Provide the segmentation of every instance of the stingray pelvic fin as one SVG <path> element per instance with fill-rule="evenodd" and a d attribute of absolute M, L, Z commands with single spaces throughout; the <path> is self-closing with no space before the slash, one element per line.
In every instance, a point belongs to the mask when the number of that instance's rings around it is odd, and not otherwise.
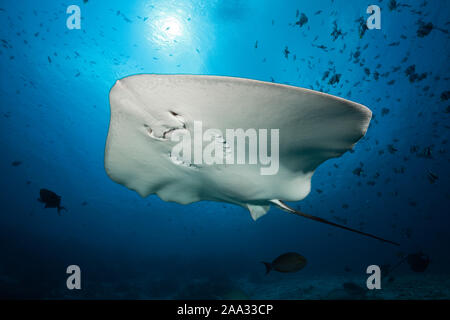
<path fill-rule="evenodd" d="M 250 212 L 252 219 L 255 221 L 267 213 L 270 208 L 270 206 L 260 206 L 247 204 L 247 207 Z"/>
<path fill-rule="evenodd" d="M 278 206 L 280 208 L 290 213 L 294 214 L 316 221 L 326 224 L 330 225 L 347 230 L 353 232 L 369 237 L 385 242 L 398 246 L 399 246 L 399 244 L 395 242 L 381 238 L 371 234 L 367 233 L 354 229 L 326 220 L 322 218 L 307 214 L 296 210 L 290 207 L 280 200 L 271 200 L 271 202 Z"/>

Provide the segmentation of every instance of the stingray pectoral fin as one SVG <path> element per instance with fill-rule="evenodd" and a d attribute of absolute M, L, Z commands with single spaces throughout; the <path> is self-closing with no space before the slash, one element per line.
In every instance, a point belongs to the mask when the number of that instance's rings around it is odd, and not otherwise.
<path fill-rule="evenodd" d="M 340 228 L 353 232 L 369 237 L 385 242 L 398 246 L 399 246 L 399 244 L 395 242 L 381 238 L 377 236 L 367 233 L 354 229 L 326 220 L 322 218 L 307 214 L 296 210 L 288 206 L 283 202 L 280 200 L 275 200 L 269 200 L 283 210 L 293 214 L 295 214 L 309 219 L 334 226 Z"/>
<path fill-rule="evenodd" d="M 247 204 L 247 207 L 250 212 L 252 219 L 255 221 L 259 218 L 264 215 L 269 211 L 270 207 L 271 206 L 263 206 L 253 205 Z"/>

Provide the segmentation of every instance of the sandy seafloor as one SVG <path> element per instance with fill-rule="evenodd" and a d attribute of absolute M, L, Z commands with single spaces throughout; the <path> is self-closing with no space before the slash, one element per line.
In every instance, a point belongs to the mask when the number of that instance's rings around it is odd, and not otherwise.
<path fill-rule="evenodd" d="M 80 299 L 195 299 L 242 300 L 263 300 L 267 299 L 284 300 L 359 300 L 363 299 L 372 300 L 433 300 L 450 299 L 450 276 L 446 274 L 419 274 L 407 273 L 395 275 L 393 282 L 382 281 L 382 288 L 378 290 L 368 290 L 365 286 L 366 278 L 362 276 L 357 276 L 345 274 L 339 275 L 329 275 L 319 274 L 315 276 L 305 276 L 300 273 L 291 275 L 277 274 L 241 278 L 233 281 L 205 278 L 197 278 L 190 281 L 169 286 L 161 279 L 142 280 L 138 282 L 128 281 L 118 285 L 114 285 L 104 282 L 87 283 L 83 291 L 69 292 L 65 289 L 52 291 L 47 299 Z M 359 286 L 361 290 L 353 290 L 345 289 L 343 284 L 349 282 Z"/>

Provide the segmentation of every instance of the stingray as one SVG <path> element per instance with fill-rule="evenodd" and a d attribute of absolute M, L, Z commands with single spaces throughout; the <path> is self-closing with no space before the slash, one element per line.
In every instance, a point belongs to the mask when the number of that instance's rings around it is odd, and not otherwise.
<path fill-rule="evenodd" d="M 393 244 L 394 242 L 313 216 L 291 208 L 284 201 L 302 201 L 311 191 L 311 179 L 316 168 L 327 159 L 338 157 L 352 148 L 359 139 L 366 133 L 372 114 L 368 108 L 360 104 L 320 92 L 291 86 L 240 78 L 216 76 L 137 74 L 117 80 L 110 92 L 111 117 L 105 149 L 105 170 L 112 180 L 136 192 L 143 197 L 155 194 L 165 201 L 187 204 L 203 200 L 224 202 L 239 205 L 249 210 L 252 218 L 256 220 L 267 213 L 271 204 L 293 214 L 354 232 Z M 278 142 L 270 135 L 270 144 L 266 136 L 267 154 L 278 155 L 278 166 L 276 174 L 262 174 L 262 170 L 267 169 L 267 162 L 249 163 L 222 163 L 216 159 L 212 164 L 196 161 L 189 152 L 174 153 L 175 147 L 181 144 L 180 136 L 198 136 L 197 123 L 201 123 L 204 132 L 213 131 L 205 140 L 210 141 L 204 149 L 222 144 L 224 151 L 222 155 L 214 148 L 214 153 L 220 156 L 235 156 L 238 141 L 229 141 L 223 133 L 228 129 L 257 130 L 278 130 Z M 250 137 L 246 138 L 244 146 L 250 150 Z M 197 151 L 194 140 L 186 145 Z"/>

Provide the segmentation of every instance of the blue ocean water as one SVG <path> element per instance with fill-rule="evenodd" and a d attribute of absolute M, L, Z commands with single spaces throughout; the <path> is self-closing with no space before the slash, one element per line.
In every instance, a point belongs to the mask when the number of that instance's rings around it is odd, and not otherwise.
<path fill-rule="evenodd" d="M 406 254 L 422 251 L 431 257 L 430 265 L 424 273 L 413 272 L 405 262 L 396 269 L 390 282 L 385 281 L 373 298 L 450 298 L 449 169 L 449 3 L 445 0 L 364 1 L 358 0 L 278 1 L 247 0 L 177 1 L 11 1 L 1 0 L 0 5 L 0 66 L 0 144 L 2 173 L 0 199 L 0 297 L 8 298 L 223 298 L 234 292 L 250 298 L 272 298 L 293 299 L 334 297 L 343 284 L 350 281 L 364 288 L 369 265 L 394 265 Z M 104 170 L 104 150 L 110 115 L 108 94 L 117 79 L 138 73 L 223 75 L 269 81 L 318 90 L 366 105 L 373 111 L 373 118 L 366 136 L 349 152 L 320 166 L 313 177 L 311 194 L 305 200 L 289 204 L 303 211 L 399 242 L 397 247 L 292 215 L 275 208 L 255 222 L 244 208 L 225 203 L 203 202 L 186 205 L 165 202 L 155 196 L 144 198 L 111 180 Z M 307 266 L 296 274 L 266 273 L 261 261 L 271 261 L 281 254 L 290 251 L 298 252 L 309 260 Z M 50 189 L 62 197 L 62 205 L 69 210 L 60 214 L 37 201 L 40 188 Z M 66 289 L 66 267 L 78 264 L 82 273 L 82 290 Z M 369 15 L 366 10 L 372 3 L 381 7 L 381 29 L 366 30 L 363 26 Z M 68 5 L 78 5 L 81 11 L 81 29 L 67 29 Z M 308 22 L 298 23 L 303 13 Z"/>

